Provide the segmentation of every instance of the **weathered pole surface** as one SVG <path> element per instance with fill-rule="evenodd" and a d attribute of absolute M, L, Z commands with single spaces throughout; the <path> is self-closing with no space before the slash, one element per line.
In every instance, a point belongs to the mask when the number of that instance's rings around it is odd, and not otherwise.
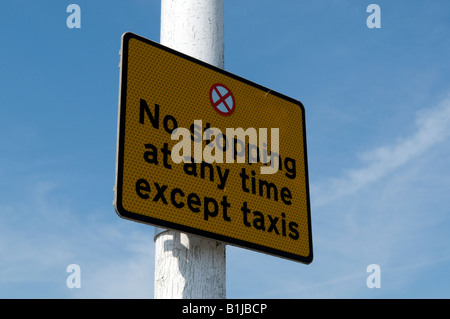
<path fill-rule="evenodd" d="M 225 244 L 217 241 L 175 231 L 156 228 L 155 233 L 155 270 L 154 297 L 168 299 L 201 299 L 205 298 L 218 299 L 226 298 L 226 257 Z M 161 32 L 160 43 L 164 45 L 220 68 L 224 68 L 224 5 L 223 0 L 161 0 Z"/>

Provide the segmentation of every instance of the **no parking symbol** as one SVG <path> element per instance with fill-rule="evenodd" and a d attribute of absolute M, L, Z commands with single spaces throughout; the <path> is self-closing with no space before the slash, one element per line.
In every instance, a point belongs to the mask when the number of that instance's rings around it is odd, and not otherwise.
<path fill-rule="evenodd" d="M 222 84 L 214 84 L 210 89 L 210 101 L 214 109 L 220 114 L 224 116 L 230 116 L 234 112 L 235 108 L 235 100 L 231 90 Z"/>

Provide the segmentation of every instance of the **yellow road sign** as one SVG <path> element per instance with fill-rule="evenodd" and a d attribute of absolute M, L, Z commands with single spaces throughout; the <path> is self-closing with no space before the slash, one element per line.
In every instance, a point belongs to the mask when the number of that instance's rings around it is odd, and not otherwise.
<path fill-rule="evenodd" d="M 313 258 L 304 109 L 300 102 L 235 75 L 131 33 L 125 33 L 122 38 L 117 160 L 115 194 L 115 208 L 120 217 L 211 238 L 238 246 L 309 264 Z"/>

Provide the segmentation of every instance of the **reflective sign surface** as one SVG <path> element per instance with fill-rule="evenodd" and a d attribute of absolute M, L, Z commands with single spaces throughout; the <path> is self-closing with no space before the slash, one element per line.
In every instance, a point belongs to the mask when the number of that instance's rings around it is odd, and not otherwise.
<path fill-rule="evenodd" d="M 131 33 L 125 33 L 122 38 L 121 83 L 120 91 L 115 206 L 117 213 L 124 218 L 207 237 L 254 250 L 305 263 L 313 261 L 304 108 L 300 102 Z"/>

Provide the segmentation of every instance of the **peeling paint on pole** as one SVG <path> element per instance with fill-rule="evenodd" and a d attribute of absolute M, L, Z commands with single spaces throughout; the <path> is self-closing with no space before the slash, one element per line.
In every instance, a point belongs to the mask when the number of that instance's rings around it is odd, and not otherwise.
<path fill-rule="evenodd" d="M 220 68 L 224 68 L 224 11 L 223 0 L 187 0 L 183 1 L 165 0 L 161 0 L 161 36 L 160 43 L 171 48 L 196 58 Z"/>
<path fill-rule="evenodd" d="M 155 263 L 155 299 L 222 299 L 226 297 L 225 268 L 225 252 L 224 245 L 219 242 L 192 235 L 188 235 L 174 231 L 166 231 L 158 235 L 156 240 Z"/>

